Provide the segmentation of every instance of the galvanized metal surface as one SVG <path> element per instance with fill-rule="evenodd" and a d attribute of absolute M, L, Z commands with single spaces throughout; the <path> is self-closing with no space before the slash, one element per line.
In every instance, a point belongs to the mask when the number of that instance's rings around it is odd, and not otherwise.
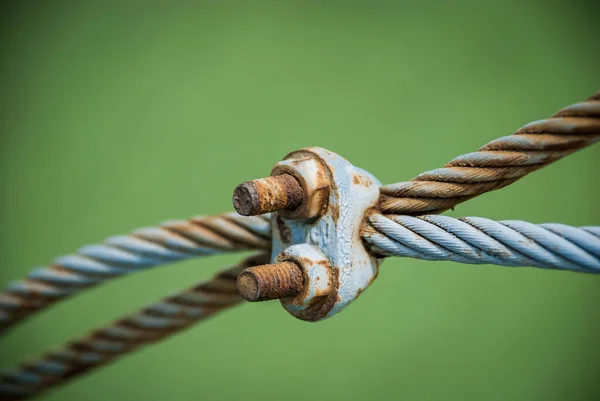
<path fill-rule="evenodd" d="M 560 224 L 543 224 L 537 225 L 522 221 L 497 221 L 476 217 L 455 218 L 438 215 L 427 215 L 417 217 L 374 213 L 370 215 L 361 235 L 369 247 L 370 251 L 381 256 L 399 256 L 434 261 L 451 261 L 469 264 L 489 264 L 505 266 L 528 266 L 551 269 L 568 270 L 578 272 L 600 273 L 600 227 L 583 227 L 577 228 Z"/>
<path fill-rule="evenodd" d="M 200 216 L 185 220 L 168 221 L 157 227 L 141 228 L 126 236 L 110 237 L 102 243 L 85 246 L 73 254 L 57 258 L 50 265 L 33 270 L 25 279 L 11 283 L 0 296 L 0 334 L 19 321 L 57 302 L 112 279 L 149 268 L 191 258 L 252 249 L 270 250 L 270 228 L 267 216 L 257 217 L 242 217 L 234 213 L 226 213 L 216 216 Z"/>
<path fill-rule="evenodd" d="M 0 375 L 0 400 L 21 400 L 38 394 L 47 389 L 58 385 L 72 378 L 114 361 L 125 354 L 132 352 L 143 346 L 157 342 L 239 303 L 243 301 L 236 291 L 236 277 L 243 269 L 267 262 L 269 258 L 268 254 L 262 254 L 247 259 L 235 266 L 221 271 L 211 280 L 198 284 L 191 288 L 168 297 L 159 302 L 149 306 L 134 314 L 120 319 L 109 326 L 94 331 L 82 338 L 70 342 L 60 349 L 53 351 L 34 361 L 23 364 L 15 370 Z"/>
<path fill-rule="evenodd" d="M 410 181 L 381 186 L 381 197 L 378 208 L 383 214 L 407 214 L 412 215 L 440 213 L 481 194 L 502 188 L 518 180 L 528 174 L 600 140 L 600 91 L 586 101 L 566 107 L 549 119 L 536 121 L 526 125 L 512 135 L 497 139 L 480 148 L 477 152 L 466 154 L 453 159 L 444 167 L 423 173 Z"/>

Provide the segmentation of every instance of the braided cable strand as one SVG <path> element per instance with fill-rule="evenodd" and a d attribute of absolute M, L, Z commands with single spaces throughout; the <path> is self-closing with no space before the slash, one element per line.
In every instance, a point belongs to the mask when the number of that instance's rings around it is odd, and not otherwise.
<path fill-rule="evenodd" d="M 168 221 L 157 227 L 141 228 L 126 236 L 111 237 L 100 244 L 89 245 L 79 249 L 76 253 L 58 258 L 49 265 L 32 271 L 25 279 L 11 283 L 0 296 L 0 333 L 24 318 L 54 303 L 111 279 L 148 268 L 196 257 L 208 256 L 221 253 L 255 249 L 266 250 L 270 248 L 270 227 L 268 215 L 256 217 L 242 217 L 233 212 L 215 216 L 199 217 L 178 221 Z"/>
<path fill-rule="evenodd" d="M 368 217 L 368 224 L 363 228 L 362 237 L 372 252 L 380 256 L 400 256 L 431 260 L 442 260 L 473 264 L 494 264 L 506 266 L 528 266 L 600 273 L 600 227 L 585 227 L 579 228 L 558 224 L 545 224 L 537 225 L 520 221 L 496 221 L 473 217 L 458 219 L 437 215 L 429 215 L 417 217 L 374 213 Z M 135 314 L 119 320 L 110 326 L 93 332 L 82 339 L 71 342 L 63 348 L 47 354 L 37 361 L 23 364 L 18 370 L 0 375 L 0 396 L 7 400 L 18 400 L 26 398 L 114 360 L 142 345 L 156 342 L 241 301 L 235 283 L 238 274 L 247 267 L 263 264 L 270 260 L 267 253 L 246 260 L 236 267 L 221 272 L 212 280 L 170 297 Z"/>
<path fill-rule="evenodd" d="M 533 224 L 521 221 L 496 221 L 474 217 L 458 219 L 436 215 L 480 194 L 505 187 L 530 173 L 600 140 L 600 91 L 586 101 L 564 108 L 549 119 L 529 123 L 512 135 L 492 141 L 475 152 L 457 157 L 444 167 L 421 174 L 411 181 L 388 185 L 380 188 L 379 210 L 369 215 L 361 234 L 370 251 L 377 256 L 400 256 L 430 260 L 441 260 L 472 264 L 492 264 L 506 266 L 528 266 L 584 272 L 600 273 L 600 227 L 574 227 L 558 224 Z M 251 249 L 269 250 L 271 237 L 270 216 L 242 217 L 234 213 L 210 217 L 198 217 L 183 221 L 169 221 L 157 227 L 139 229 L 126 236 L 112 237 L 100 244 L 85 246 L 75 253 L 56 259 L 51 265 L 34 270 L 23 280 L 10 284 L 0 296 L 0 333 L 19 321 L 51 304 L 116 277 L 159 265 L 201 256 Z M 36 362 L 24 364 L 18 370 L 0 376 L 0 398 L 5 399 L 23 399 L 111 361 L 143 345 L 158 341 L 241 301 L 236 289 L 235 278 L 244 268 L 269 262 L 266 254 L 248 260 L 219 274 L 212 280 L 170 297 L 141 311 L 46 355 Z"/>
<path fill-rule="evenodd" d="M 62 348 L 48 353 L 36 361 L 21 365 L 17 370 L 0 375 L 0 399 L 5 400 L 20 400 L 37 394 L 44 390 L 61 384 L 68 380 L 113 361 L 122 356 L 135 350 L 141 346 L 157 342 L 178 332 L 223 310 L 236 305 L 242 301 L 236 290 L 236 280 L 239 273 L 246 268 L 269 262 L 269 255 L 265 253 L 251 257 L 231 268 L 221 271 L 213 279 L 171 296 L 132 315 L 120 319 L 107 327 L 97 330 L 82 338 L 72 341 Z"/>
<path fill-rule="evenodd" d="M 467 217 L 459 219 L 438 215 L 425 215 L 417 217 L 401 215 L 384 215 L 375 213 L 370 215 L 362 233 L 363 240 L 369 245 L 369 249 L 380 256 L 401 256 L 433 261 L 451 261 L 469 264 L 491 264 L 505 266 L 527 266 L 583 272 L 600 273 L 600 227 L 583 227 L 577 228 L 560 224 L 543 224 L 537 225 L 522 221 L 497 221 L 476 217 Z"/>
<path fill-rule="evenodd" d="M 564 108 L 549 119 L 536 121 L 526 125 L 512 135 L 497 139 L 480 148 L 477 152 L 466 154 L 453 159 L 444 167 L 423 173 L 410 181 L 387 185 L 380 188 L 381 195 L 378 208 L 382 213 L 403 214 L 436 214 L 452 208 L 458 204 L 489 191 L 500 189 L 518 180 L 528 174 L 600 140 L 600 91 L 587 100 Z"/>

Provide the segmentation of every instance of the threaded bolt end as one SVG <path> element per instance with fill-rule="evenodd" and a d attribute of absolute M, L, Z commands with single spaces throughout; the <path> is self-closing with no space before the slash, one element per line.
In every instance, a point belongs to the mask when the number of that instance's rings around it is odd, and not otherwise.
<path fill-rule="evenodd" d="M 245 182 L 237 186 L 233 195 L 233 204 L 235 209 L 240 215 L 247 216 L 254 216 L 286 209 L 293 209 L 299 206 L 304 199 L 304 194 L 302 188 L 296 179 L 292 175 L 286 174 L 273 176 Z"/>
<path fill-rule="evenodd" d="M 302 291 L 304 287 L 304 280 L 302 271 L 299 266 L 292 262 L 280 262 L 280 263 L 257 266 L 245 269 L 238 277 L 237 282 L 237 289 L 241 296 L 248 301 L 253 302 L 278 299 L 290 297 L 296 295 Z"/>

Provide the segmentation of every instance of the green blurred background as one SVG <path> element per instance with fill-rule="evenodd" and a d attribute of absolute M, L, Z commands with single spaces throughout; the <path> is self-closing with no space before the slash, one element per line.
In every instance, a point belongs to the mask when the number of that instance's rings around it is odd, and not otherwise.
<path fill-rule="evenodd" d="M 268 174 L 272 165 L 290 151 L 307 146 L 325 146 L 377 175 L 384 184 L 409 179 L 536 119 L 547 117 L 562 107 L 588 97 L 600 87 L 599 7 L 590 2 L 507 1 L 398 2 L 384 1 L 226 2 L 15 2 L 3 5 L 1 31 L 1 154 L 2 284 L 82 245 L 167 219 L 231 210 L 231 192 L 238 183 Z M 245 305 L 43 396 L 42 400 L 281 400 L 334 399 L 355 400 L 599 400 L 600 281 L 597 277 L 550 271 L 391 259 L 384 263 L 379 279 L 352 307 L 333 319 L 314 324 L 294 320 L 276 302 Z M 61 304 L 16 328 L 0 341 L 1 365 L 6 368 L 178 289 L 187 287 L 240 257 L 224 256 L 174 265 L 118 280 Z M 600 224 L 599 198 L 600 147 L 578 153 L 505 189 L 462 204 L 451 214 L 583 225 Z"/>

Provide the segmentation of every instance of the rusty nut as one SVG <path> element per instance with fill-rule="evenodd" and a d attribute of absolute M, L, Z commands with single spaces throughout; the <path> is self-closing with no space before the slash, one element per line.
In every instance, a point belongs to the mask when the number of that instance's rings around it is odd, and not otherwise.
<path fill-rule="evenodd" d="M 277 163 L 274 167 L 271 176 L 289 175 L 293 176 L 301 186 L 303 195 L 303 200 L 299 205 L 292 209 L 280 210 L 279 213 L 283 218 L 290 219 L 309 219 L 321 216 L 327 208 L 331 181 L 330 182 L 328 171 L 322 164 L 313 154 L 301 150 L 290 154 L 282 161 Z"/>
<path fill-rule="evenodd" d="M 312 321 L 319 320 L 328 313 L 337 299 L 336 282 L 330 262 L 324 254 L 315 246 L 306 244 L 291 245 L 275 257 L 274 262 L 279 263 L 291 262 L 298 266 L 302 272 L 303 278 L 303 285 L 300 291 L 295 295 L 291 297 L 280 299 L 285 309 L 296 317 L 303 320 Z"/>

